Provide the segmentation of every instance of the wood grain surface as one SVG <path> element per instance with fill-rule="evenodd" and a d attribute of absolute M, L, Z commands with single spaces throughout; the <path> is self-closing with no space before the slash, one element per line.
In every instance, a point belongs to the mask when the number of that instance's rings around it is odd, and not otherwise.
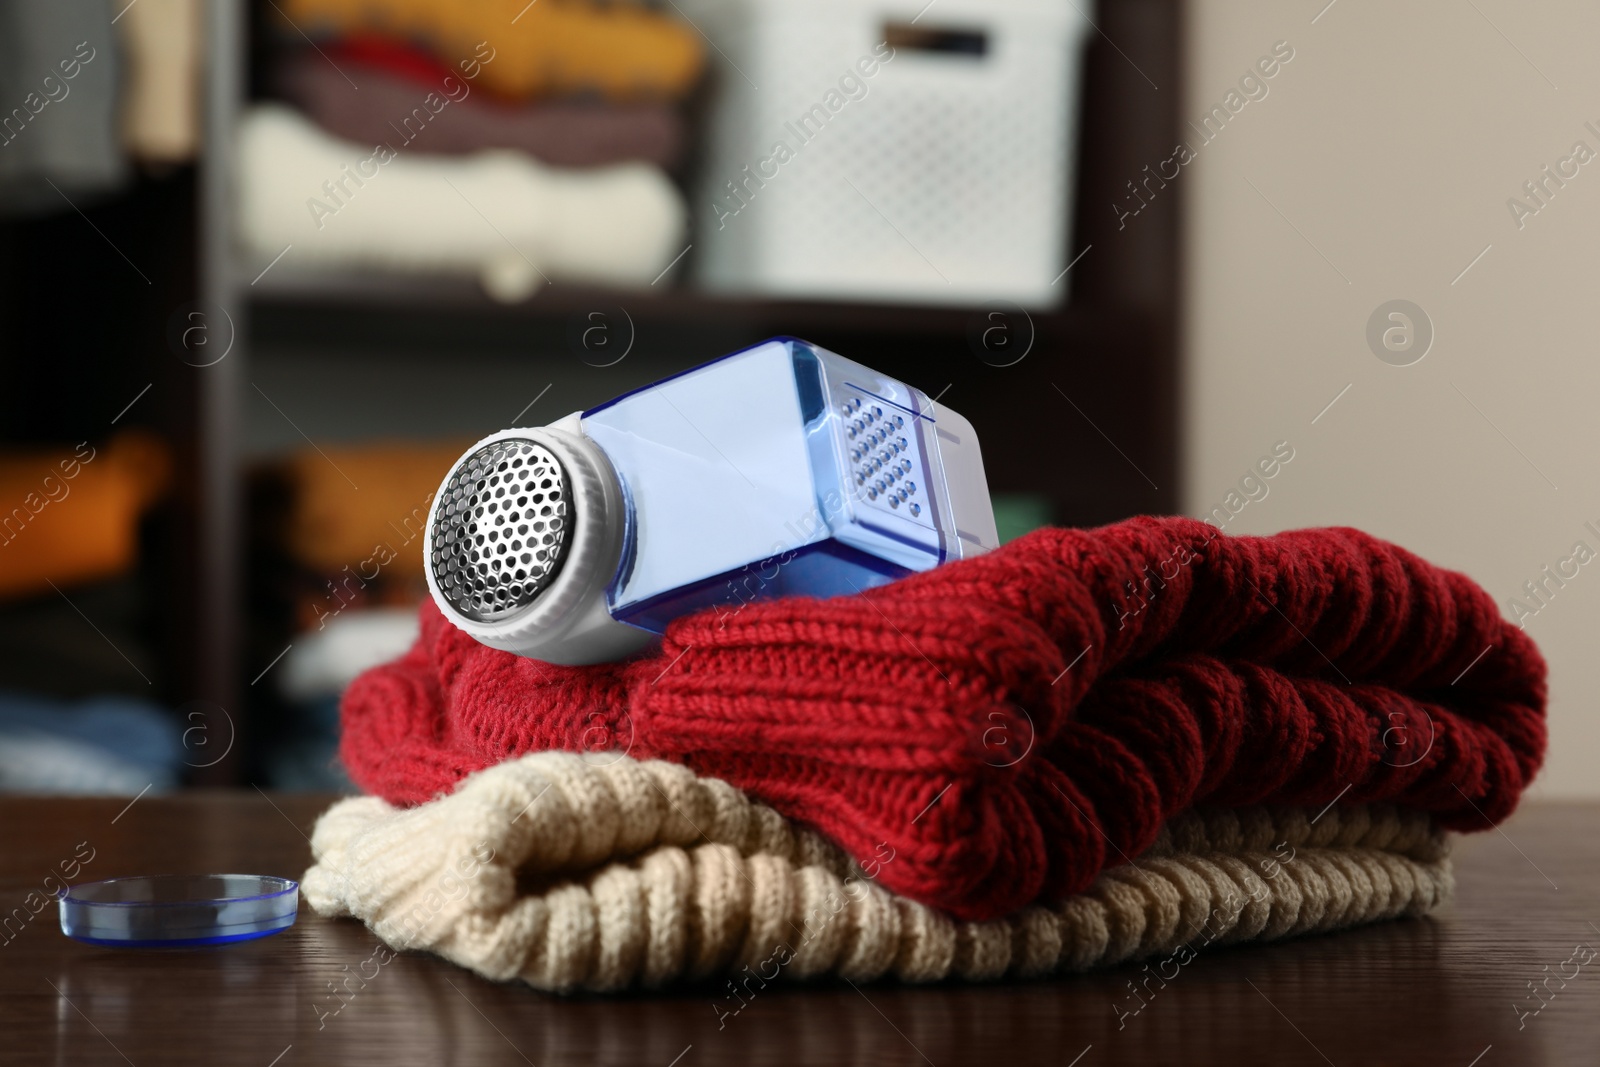
<path fill-rule="evenodd" d="M 371 961 L 378 941 L 357 922 L 322 920 L 304 908 L 292 930 L 263 940 L 211 949 L 125 950 L 84 946 L 62 936 L 53 904 L 30 917 L 29 898 L 62 863 L 93 852 L 76 881 L 136 874 L 233 871 L 298 877 L 310 860 L 305 833 L 329 798 L 242 791 L 138 799 L 0 799 L 0 915 L 12 917 L 0 938 L 0 1064 L 234 1064 L 286 1067 L 314 1064 L 628 1065 L 671 1067 L 729 1064 L 1046 1064 L 1069 1067 L 1127 1064 L 1300 1064 L 1490 1066 L 1600 1063 L 1600 955 L 1600 858 L 1595 805 L 1529 805 L 1503 828 L 1459 842 L 1456 902 L 1430 919 L 1402 921 L 1276 945 L 1205 950 L 1131 1016 L 1133 966 L 1048 981 L 978 986 L 776 985 L 757 993 L 737 1015 L 718 1016 L 731 1003 L 715 985 L 654 995 L 563 998 L 485 981 L 432 957 L 406 953 L 381 966 Z"/>

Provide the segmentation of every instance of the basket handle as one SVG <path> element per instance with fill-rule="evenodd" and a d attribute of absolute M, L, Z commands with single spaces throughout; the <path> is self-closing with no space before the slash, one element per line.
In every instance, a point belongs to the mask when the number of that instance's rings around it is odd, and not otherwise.
<path fill-rule="evenodd" d="M 883 26 L 883 40 L 894 50 L 906 49 L 910 51 L 978 60 L 987 56 L 989 51 L 989 33 L 985 28 L 969 26 L 919 26 L 906 22 L 888 21 Z"/>

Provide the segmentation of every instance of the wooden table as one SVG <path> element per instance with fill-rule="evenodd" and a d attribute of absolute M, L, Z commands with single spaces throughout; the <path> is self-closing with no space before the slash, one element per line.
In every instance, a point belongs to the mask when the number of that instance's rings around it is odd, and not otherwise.
<path fill-rule="evenodd" d="M 61 935 L 53 903 L 19 928 L 14 917 L 0 944 L 0 1063 L 269 1065 L 449 1063 L 679 1067 L 718 1064 L 1046 1064 L 1069 1067 L 1121 1064 L 1305 1064 L 1486 1066 L 1600 1063 L 1600 956 L 1580 967 L 1573 947 L 1600 942 L 1600 842 L 1594 834 L 1597 806 L 1530 805 L 1499 832 L 1476 835 L 1458 845 L 1458 899 L 1439 915 L 1282 944 L 1206 951 L 1119 1032 L 1112 1003 L 1126 1001 L 1131 967 L 1050 981 L 981 986 L 799 985 L 769 988 L 719 1030 L 715 988 L 623 997 L 557 997 L 485 981 L 430 956 L 402 955 L 386 965 L 335 1016 L 333 986 L 371 957 L 377 940 L 355 921 L 324 921 L 304 908 L 292 930 L 263 940 L 207 950 L 112 950 L 80 945 Z M 298 877 L 310 860 L 305 833 L 328 798 L 242 792 L 104 800 L 0 799 L 0 908 L 11 915 L 62 861 L 93 852 L 78 881 L 145 873 L 242 871 Z M 1527 983 L 1577 970 L 1548 981 L 1541 1013 Z"/>

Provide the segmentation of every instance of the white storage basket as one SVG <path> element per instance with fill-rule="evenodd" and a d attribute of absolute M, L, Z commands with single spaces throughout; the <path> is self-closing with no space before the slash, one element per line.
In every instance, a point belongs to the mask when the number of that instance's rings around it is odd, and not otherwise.
<path fill-rule="evenodd" d="M 811 298 L 966 304 L 999 298 L 1038 307 L 1062 301 L 1077 123 L 1077 90 L 1089 0 L 677 0 L 677 6 L 707 36 L 716 76 L 702 177 L 691 205 L 697 218 L 696 259 L 700 285 L 708 289 Z"/>

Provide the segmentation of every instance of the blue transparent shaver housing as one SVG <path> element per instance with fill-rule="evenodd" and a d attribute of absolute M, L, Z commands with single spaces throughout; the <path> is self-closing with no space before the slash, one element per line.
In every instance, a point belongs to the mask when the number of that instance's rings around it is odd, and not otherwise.
<path fill-rule="evenodd" d="M 541 427 L 505 429 L 476 443 L 444 478 L 430 508 L 426 546 L 429 590 L 447 619 L 485 645 L 558 664 L 614 661 L 644 649 L 676 618 L 700 610 L 734 613 L 750 602 L 794 595 L 829 597 L 850 594 L 996 546 L 995 525 L 976 434 L 965 418 L 902 382 L 801 340 L 777 337 Z"/>
<path fill-rule="evenodd" d="M 607 608 L 615 620 L 659 634 L 677 616 L 705 609 L 732 611 L 749 602 L 791 595 L 826 597 L 855 593 L 919 570 L 996 547 L 996 532 L 978 444 L 970 423 L 916 389 L 803 340 L 780 336 L 581 412 L 580 431 L 606 454 L 623 490 L 626 524 L 619 567 L 607 590 Z"/>

